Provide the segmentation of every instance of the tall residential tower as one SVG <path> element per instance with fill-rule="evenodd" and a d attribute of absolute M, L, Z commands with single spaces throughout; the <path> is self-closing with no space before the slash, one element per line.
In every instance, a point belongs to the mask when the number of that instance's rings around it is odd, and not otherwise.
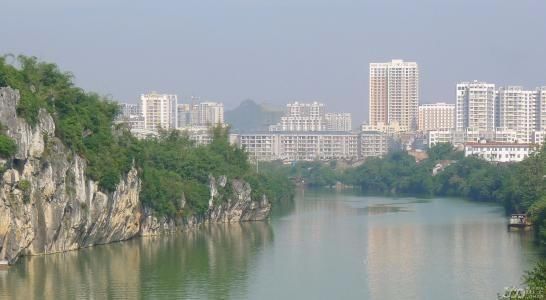
<path fill-rule="evenodd" d="M 461 131 L 468 129 L 479 131 L 495 131 L 495 111 L 495 99 L 496 97 L 495 84 L 491 84 L 483 82 L 474 81 L 472 82 L 465 82 L 457 84 L 456 91 L 456 130 Z"/>
<path fill-rule="evenodd" d="M 140 106 L 142 114 L 144 118 L 144 128 L 149 130 L 168 129 L 175 128 L 177 120 L 176 114 L 177 114 L 176 108 L 177 100 L 177 95 L 161 94 L 153 92 L 149 94 L 142 94 L 140 98 Z"/>
<path fill-rule="evenodd" d="M 402 60 L 392 60 L 391 62 L 385 63 L 370 63 L 369 100 L 369 121 L 371 126 L 398 124 L 404 131 L 415 130 L 417 127 L 419 96 L 419 75 L 418 64 L 415 62 L 405 62 Z"/>

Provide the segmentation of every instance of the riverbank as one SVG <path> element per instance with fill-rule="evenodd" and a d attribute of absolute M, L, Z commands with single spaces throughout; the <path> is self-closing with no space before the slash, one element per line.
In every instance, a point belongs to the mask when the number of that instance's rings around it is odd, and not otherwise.
<path fill-rule="evenodd" d="M 504 207 L 507 216 L 513 213 L 527 213 L 534 225 L 537 243 L 546 244 L 546 181 L 543 176 L 546 172 L 546 151 L 542 149 L 534 155 L 519 163 L 495 164 L 473 157 L 463 157 L 462 152 L 455 151 L 449 144 L 439 144 L 428 150 L 427 154 L 428 158 L 417 161 L 414 157 L 406 152 L 393 152 L 382 158 L 370 158 L 355 167 L 347 167 L 348 163 L 340 164 L 333 162 L 299 162 L 288 166 L 276 163 L 270 163 L 271 167 L 279 169 L 287 176 L 312 187 L 331 186 L 338 184 L 353 186 L 370 195 L 432 197 L 461 197 L 477 202 L 489 202 L 496 203 Z M 341 169 L 338 165 L 345 166 Z"/>

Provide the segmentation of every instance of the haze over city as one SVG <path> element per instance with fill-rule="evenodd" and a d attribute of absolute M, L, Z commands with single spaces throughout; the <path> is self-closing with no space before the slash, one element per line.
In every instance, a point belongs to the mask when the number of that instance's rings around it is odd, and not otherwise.
<path fill-rule="evenodd" d="M 137 102 L 139 94 L 153 90 L 185 96 L 198 95 L 205 99 L 224 102 L 228 109 L 247 99 L 279 105 L 292 101 L 322 101 L 333 111 L 351 111 L 356 122 L 368 120 L 368 63 L 401 59 L 418 62 L 420 69 L 420 103 L 442 101 L 454 103 L 456 82 L 477 79 L 504 85 L 522 85 L 530 89 L 542 85 L 545 79 L 543 55 L 546 51 L 546 1 L 405 1 L 401 0 L 379 1 L 324 1 L 320 0 L 266 1 L 115 1 L 101 0 L 83 4 L 70 1 L 5 1 L 0 26 L 0 53 L 33 55 L 43 60 L 57 62 L 61 68 L 74 72 L 77 84 L 89 90 L 109 95 L 122 102 Z"/>
<path fill-rule="evenodd" d="M 546 0 L 289 0 L 94 0 L 0 0 L 0 299 L 402 299 L 546 299 L 546 28 Z"/>

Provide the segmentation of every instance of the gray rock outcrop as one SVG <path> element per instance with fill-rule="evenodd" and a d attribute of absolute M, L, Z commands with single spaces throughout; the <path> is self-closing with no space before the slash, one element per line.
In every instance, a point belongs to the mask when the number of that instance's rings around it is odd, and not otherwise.
<path fill-rule="evenodd" d="M 19 92 L 10 88 L 0 88 L 0 122 L 6 129 L 5 133 L 16 141 L 18 148 L 13 160 L 0 160 L 0 168 L 3 172 L 0 176 L 0 261 L 5 260 L 13 264 L 20 255 L 38 255 L 73 250 L 85 247 L 129 239 L 138 235 L 149 235 L 176 231 L 206 222 L 235 222 L 267 219 L 271 206 L 265 197 L 256 202 L 251 199 L 251 188 L 248 183 L 238 180 L 229 180 L 223 176 L 217 179 L 210 177 L 210 186 L 211 196 L 208 210 L 203 214 L 172 218 L 154 216 L 151 210 L 141 207 L 139 196 L 141 185 L 137 170 L 133 167 L 123 178 L 113 193 L 106 193 L 100 190 L 97 183 L 85 177 L 86 161 L 66 147 L 55 135 L 55 124 L 53 118 L 44 110 L 40 111 L 36 126 L 31 126 L 22 119 L 17 117 L 16 108 L 20 97 Z M 218 201 L 219 196 L 227 185 L 231 185 L 231 192 L 227 201 Z M 181 194 L 181 205 L 185 205 L 185 198 Z"/>

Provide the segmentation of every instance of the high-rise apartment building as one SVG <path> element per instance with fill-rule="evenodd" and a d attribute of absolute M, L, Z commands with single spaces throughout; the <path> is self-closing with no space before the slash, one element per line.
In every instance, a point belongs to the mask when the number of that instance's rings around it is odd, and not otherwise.
<path fill-rule="evenodd" d="M 455 117 L 455 104 L 439 103 L 435 103 L 433 104 L 424 104 L 419 106 L 418 129 L 424 131 L 444 129 L 454 129 Z"/>
<path fill-rule="evenodd" d="M 497 93 L 496 104 L 497 111 L 496 115 L 497 119 L 497 127 L 513 130 L 517 132 L 518 141 L 526 143 L 530 143 L 534 138 L 534 132 L 540 128 L 540 96 L 537 91 L 525 90 L 519 86 L 512 86 L 504 88 L 500 88 Z"/>
<path fill-rule="evenodd" d="M 141 115 L 141 110 L 139 104 L 129 103 L 120 103 L 119 108 L 120 106 L 120 115 L 123 117 L 127 117 Z"/>
<path fill-rule="evenodd" d="M 278 131 L 321 131 L 325 130 L 324 113 L 324 104 L 316 102 L 308 103 L 301 103 L 297 102 L 287 104 L 287 111 L 285 116 L 281 117 L 281 120 L 277 127 Z"/>
<path fill-rule="evenodd" d="M 119 103 L 120 110 L 119 114 L 116 118 L 116 122 L 124 123 L 132 130 L 144 130 L 144 118 L 141 112 L 140 105 L 131 103 Z"/>
<path fill-rule="evenodd" d="M 352 118 L 350 113 L 325 113 L 325 104 L 317 102 L 307 103 L 294 102 L 287 104 L 286 112 L 278 124 L 270 126 L 270 131 L 283 131 L 287 132 L 304 131 L 350 131 L 352 127 Z"/>
<path fill-rule="evenodd" d="M 214 126 L 220 124 L 224 124 L 224 108 L 223 103 L 211 102 L 202 102 L 198 104 L 198 125 L 205 126 Z"/>
<path fill-rule="evenodd" d="M 352 118 L 350 113 L 325 113 L 324 115 L 325 125 L 325 129 L 328 131 L 350 131 L 352 128 Z"/>
<path fill-rule="evenodd" d="M 316 102 L 308 103 L 301 103 L 297 102 L 287 104 L 287 117 L 300 117 L 319 118 L 324 116 L 325 110 L 325 104 Z"/>
<path fill-rule="evenodd" d="M 371 126 L 384 125 L 388 125 L 396 123 L 405 131 L 417 129 L 419 94 L 419 75 L 418 64 L 415 62 L 405 62 L 402 60 L 392 60 L 391 62 L 385 63 L 371 63 L 369 71 L 369 121 Z"/>
<path fill-rule="evenodd" d="M 194 105 L 190 104 L 177 104 L 177 128 L 182 128 L 192 126 L 192 124 L 196 123 L 198 118 L 198 113 L 196 108 L 194 108 Z"/>
<path fill-rule="evenodd" d="M 538 118 L 539 130 L 542 131 L 546 131 L 546 86 L 544 86 L 540 88 L 537 88 L 537 96 L 539 105 L 538 106 L 539 111 Z"/>
<path fill-rule="evenodd" d="M 148 130 L 170 129 L 176 127 L 176 109 L 177 95 L 161 94 L 153 92 L 149 94 L 142 94 L 140 100 L 140 105 L 144 119 L 144 128 Z"/>
<path fill-rule="evenodd" d="M 511 86 L 495 89 L 495 84 L 474 81 L 461 83 L 456 86 L 455 131 L 442 129 L 429 132 L 429 144 L 448 141 L 458 145 L 464 142 L 484 140 L 502 142 L 533 143 L 542 143 L 542 137 L 546 135 L 546 86 L 532 90 L 527 90 L 519 86 Z"/>
<path fill-rule="evenodd" d="M 217 124 L 224 125 L 224 108 L 223 103 L 209 102 L 203 102 L 196 104 L 177 104 L 177 128 L 197 127 L 195 126 L 204 127 L 216 126 Z"/>
<path fill-rule="evenodd" d="M 495 97 L 496 99 L 495 85 L 483 82 L 474 81 L 472 82 L 465 82 L 457 84 L 456 89 L 456 130 L 461 131 L 468 128 L 473 130 L 494 131 L 495 129 Z"/>

